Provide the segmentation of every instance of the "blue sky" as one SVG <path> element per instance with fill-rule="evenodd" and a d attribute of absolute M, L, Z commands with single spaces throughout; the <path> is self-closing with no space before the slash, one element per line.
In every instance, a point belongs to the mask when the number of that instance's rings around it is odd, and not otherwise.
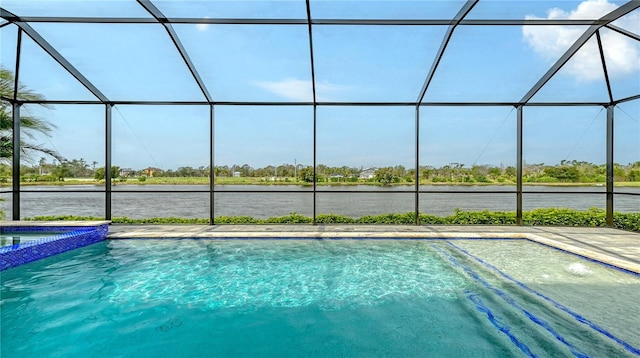
<path fill-rule="evenodd" d="M 416 101 L 447 27 L 389 26 L 313 26 L 313 37 L 317 100 L 343 102 Z M 307 26 L 227 25 L 182 25 L 173 26 L 215 101 L 311 101 L 312 94 Z M 131 25 L 35 23 L 31 25 L 111 100 L 205 100 L 164 29 L 158 25 Z M 518 101 L 587 27 L 460 26 L 456 29 L 424 101 Z M 209 164 L 208 137 L 208 106 L 119 106 L 113 112 L 113 164 L 138 169 L 152 165 L 171 170 L 181 166 L 203 167 Z M 415 107 L 384 107 L 320 106 L 317 111 L 317 163 L 361 167 L 415 164 Z M 215 106 L 215 161 L 217 165 L 247 164 L 256 167 L 289 163 L 313 164 L 313 107 L 304 106 L 265 107 L 253 106 Z M 439 166 L 449 163 L 515 165 L 516 111 L 511 107 L 422 107 L 420 111 L 420 164 Z M 605 111 L 599 107 L 526 107 L 525 114 L 524 160 L 529 163 L 557 163 L 564 159 L 604 163 Z M 22 111 L 45 118 L 58 125 L 51 138 L 37 137 L 38 142 L 55 149 L 68 158 L 104 164 L 104 106 L 94 105 L 57 105 L 47 109 L 25 105 Z M 582 101 L 607 101 L 608 96 L 596 43 L 591 39 L 532 100 L 543 102 Z M 380 18 L 439 19 L 453 16 L 464 2 L 460 1 L 310 1 L 313 18 Z M 613 10 L 624 1 L 480 1 L 467 18 L 505 18 L 594 19 Z M 255 17 L 306 18 L 304 1 L 158 1 L 154 4 L 169 17 Z M 27 37 L 23 39 L 20 82 L 52 100 L 96 100 L 92 95 Z M 150 17 L 135 1 L 2 1 L 2 7 L 21 16 L 110 16 Z M 640 43 L 604 28 L 601 35 L 615 99 L 640 94 Z M 616 112 L 616 162 L 624 163 L 640 161 L 640 101 L 622 104 Z M 14 69 L 16 28 L 8 26 L 1 29 L 1 66 Z M 614 24 L 640 34 L 640 11 L 636 10 Z"/>

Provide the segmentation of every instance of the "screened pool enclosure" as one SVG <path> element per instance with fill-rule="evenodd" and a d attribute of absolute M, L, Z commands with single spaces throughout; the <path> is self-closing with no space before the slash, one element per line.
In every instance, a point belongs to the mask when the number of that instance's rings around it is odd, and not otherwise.
<path fill-rule="evenodd" d="M 608 226 L 613 224 L 614 212 L 638 212 L 640 198 L 640 1 L 591 0 L 577 1 L 320 1 L 222 1 L 124 0 L 112 1 L 2 0 L 0 21 L 2 81 L 2 154 L 0 167 L 2 209 L 11 220 L 42 215 L 72 215 L 111 218 L 185 217 L 206 219 L 213 224 L 222 216 L 277 217 L 295 213 L 312 219 L 331 214 L 358 217 L 391 213 L 413 213 L 418 225 L 422 214 L 448 216 L 457 210 L 516 212 L 516 223 L 522 224 L 523 213 L 538 208 L 604 209 Z"/>

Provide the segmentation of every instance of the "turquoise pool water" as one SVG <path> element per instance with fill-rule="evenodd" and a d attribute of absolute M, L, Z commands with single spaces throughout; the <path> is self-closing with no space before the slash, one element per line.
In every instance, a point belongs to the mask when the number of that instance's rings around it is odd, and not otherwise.
<path fill-rule="evenodd" d="M 402 357 L 467 357 L 568 356 L 614 357 L 638 356 L 640 344 L 640 277 L 522 240 L 108 240 L 2 272 L 1 303 L 1 357 L 65 356 L 70 357 L 357 357 L 387 356 Z"/>

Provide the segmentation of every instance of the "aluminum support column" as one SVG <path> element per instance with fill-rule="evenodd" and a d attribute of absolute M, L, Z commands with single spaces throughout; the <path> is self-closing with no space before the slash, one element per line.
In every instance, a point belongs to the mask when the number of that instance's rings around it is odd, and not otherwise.
<path fill-rule="evenodd" d="M 16 103 L 14 102 L 12 106 L 12 141 L 13 139 L 12 148 L 12 220 L 16 221 L 20 220 L 20 203 L 21 205 L 20 196 L 20 149 L 20 110 L 21 104 Z"/>
<path fill-rule="evenodd" d="M 22 29 L 18 28 L 17 37 L 15 71 L 13 87 L 12 104 L 12 169 L 12 220 L 20 220 L 20 207 L 21 203 L 20 196 L 20 162 L 21 158 L 20 153 L 21 148 L 20 123 L 20 112 L 21 104 L 17 103 L 19 87 L 19 82 L 22 36 Z"/>
<path fill-rule="evenodd" d="M 313 112 L 313 225 L 317 225 L 316 221 L 317 213 L 317 107 L 314 103 Z"/>
<path fill-rule="evenodd" d="M 523 175 L 523 106 L 521 105 L 517 107 L 517 139 L 516 180 L 516 193 L 517 199 L 516 206 L 516 225 L 523 225 L 523 195 L 522 191 Z"/>
<path fill-rule="evenodd" d="M 215 224 L 215 176 L 214 149 L 214 106 L 210 104 L 209 123 L 209 131 L 210 129 L 209 137 L 210 141 L 209 156 L 210 156 L 209 165 L 210 170 L 209 177 L 209 198 L 210 202 L 209 213 L 209 221 L 211 226 Z"/>
<path fill-rule="evenodd" d="M 610 105 L 606 107 L 607 111 L 606 128 L 606 225 L 612 227 L 614 224 L 614 220 L 613 216 L 614 210 L 614 105 Z"/>
<path fill-rule="evenodd" d="M 419 214 L 419 195 L 420 183 L 419 150 L 419 125 L 420 119 L 419 115 L 420 111 L 420 106 L 418 105 L 416 106 L 415 121 L 415 200 L 414 205 L 415 221 L 415 225 L 420 225 Z"/>
<path fill-rule="evenodd" d="M 314 226 L 318 223 L 316 221 L 317 213 L 317 160 L 317 107 L 318 101 L 316 88 L 315 69 L 315 62 L 313 40 L 313 33 L 310 0 L 305 0 L 307 19 L 307 26 L 309 42 L 310 69 L 313 100 L 313 218 L 312 222 Z"/>
<path fill-rule="evenodd" d="M 106 104 L 105 111 L 105 220 L 112 220 L 112 181 L 111 169 L 112 165 L 112 112 L 113 104 Z"/>

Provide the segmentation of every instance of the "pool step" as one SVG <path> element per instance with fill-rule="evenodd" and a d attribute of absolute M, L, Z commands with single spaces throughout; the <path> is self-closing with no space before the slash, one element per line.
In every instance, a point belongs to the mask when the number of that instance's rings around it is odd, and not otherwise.
<path fill-rule="evenodd" d="M 505 337 L 509 339 L 524 356 L 556 356 L 599 357 L 603 356 L 632 357 L 637 356 L 634 352 L 610 339 L 592 328 L 577 321 L 575 315 L 571 315 L 532 292 L 525 291 L 515 283 L 505 279 L 489 268 L 479 263 L 461 251 L 452 246 L 439 246 L 435 248 L 458 270 L 475 283 L 476 287 L 465 293 L 470 304 L 480 316 L 486 320 Z"/>

